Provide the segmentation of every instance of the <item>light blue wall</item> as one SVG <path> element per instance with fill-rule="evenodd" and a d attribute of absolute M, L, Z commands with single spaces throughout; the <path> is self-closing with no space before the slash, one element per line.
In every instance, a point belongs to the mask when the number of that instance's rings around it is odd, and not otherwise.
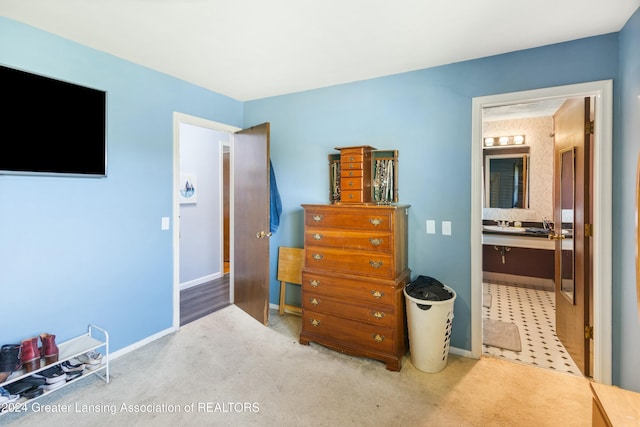
<path fill-rule="evenodd" d="M 108 91 L 109 178 L 84 179 L 0 176 L 0 287 L 3 305 L 0 320 L 0 341 L 6 343 L 44 332 L 56 333 L 63 340 L 80 333 L 90 321 L 110 330 L 114 351 L 172 326 L 172 258 L 171 233 L 160 231 L 160 217 L 172 215 L 172 112 L 177 111 L 240 127 L 271 122 L 271 153 L 284 208 L 280 227 L 271 240 L 271 302 L 277 304 L 279 285 L 275 279 L 277 246 L 302 246 L 301 203 L 326 202 L 328 191 L 326 156 L 337 146 L 366 144 L 400 151 L 400 201 L 410 204 L 410 266 L 415 274 L 430 274 L 458 291 L 452 346 L 470 349 L 470 230 L 471 98 L 479 96 L 614 78 L 614 206 L 613 349 L 614 383 L 640 392 L 640 375 L 635 357 L 639 350 L 640 328 L 635 304 L 634 239 L 632 235 L 635 165 L 639 145 L 640 19 L 637 12 L 620 33 L 312 91 L 242 103 L 24 25 L 0 17 L 0 63 Z M 425 235 L 424 220 L 453 221 L 453 236 Z"/>
<path fill-rule="evenodd" d="M 242 103 L 168 76 L 4 18 L 0 18 L 0 63 L 108 91 L 108 177 L 103 179 L 44 177 L 0 176 L 0 343 L 11 343 L 44 332 L 55 333 L 61 341 L 85 332 L 87 323 L 94 323 L 110 331 L 113 352 L 172 326 L 173 306 L 173 267 L 171 231 L 161 231 L 161 217 L 172 217 L 173 112 L 177 111 L 236 126 L 242 125 Z M 51 135 L 52 142 L 62 142 L 65 135 Z M 73 126 L 73 117 L 69 117 L 69 126 Z"/>
<path fill-rule="evenodd" d="M 640 326 L 635 285 L 636 278 L 635 263 L 636 246 L 635 233 L 635 196 L 636 164 L 640 147 L 640 8 L 630 19 L 620 33 L 620 55 L 621 59 L 620 74 L 620 114 L 617 118 L 620 130 L 614 150 L 613 191 L 614 208 L 613 213 L 613 306 L 614 381 L 622 387 L 640 392 L 640 371 L 638 363 L 640 351 Z"/>
<path fill-rule="evenodd" d="M 327 154 L 333 152 L 334 147 L 367 144 L 378 148 L 399 150 L 399 194 L 401 202 L 411 204 L 409 224 L 409 262 L 413 275 L 431 275 L 457 291 L 452 346 L 467 350 L 471 348 L 470 268 L 471 150 L 471 106 L 473 97 L 606 79 L 618 79 L 618 34 L 611 34 L 555 45 L 381 78 L 249 102 L 245 104 L 245 125 L 269 121 L 271 125 L 271 153 L 283 202 L 282 232 L 278 231 L 271 240 L 272 254 L 281 246 L 302 246 L 301 203 L 328 202 Z M 427 219 L 452 221 L 452 236 L 426 235 L 425 224 Z M 277 303 L 278 287 L 272 274 L 271 301 Z M 277 267 L 272 256 L 272 272 Z"/>

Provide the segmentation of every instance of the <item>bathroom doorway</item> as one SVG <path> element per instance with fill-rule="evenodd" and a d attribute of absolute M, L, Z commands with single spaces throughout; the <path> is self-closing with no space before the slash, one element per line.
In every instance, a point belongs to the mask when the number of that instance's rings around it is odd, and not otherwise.
<path fill-rule="evenodd" d="M 603 189 L 611 185 L 611 82 L 595 82 L 590 83 L 479 98 L 473 100 L 473 138 L 472 257 L 472 352 L 474 357 L 489 354 L 518 362 L 581 375 L 574 362 L 555 341 L 556 337 L 543 337 L 541 329 L 548 328 L 551 334 L 555 333 L 555 304 L 555 293 L 547 288 L 549 283 L 555 288 L 552 280 L 512 280 L 514 276 L 495 276 L 487 283 L 483 268 L 484 257 L 487 253 L 487 246 L 496 248 L 496 255 L 506 263 L 518 253 L 517 248 L 505 250 L 506 245 L 483 245 L 483 221 L 508 220 L 511 226 L 516 225 L 544 229 L 548 220 L 552 219 L 553 193 L 552 183 L 546 184 L 530 181 L 528 208 L 509 211 L 486 209 L 483 202 L 483 136 L 512 136 L 527 133 L 522 123 L 538 123 L 538 135 L 545 135 L 544 126 L 553 125 L 553 119 L 536 119 L 535 117 L 551 117 L 567 99 L 588 96 L 593 97 L 600 110 L 596 109 L 593 158 L 594 227 L 602 231 L 593 235 L 594 266 L 592 310 L 593 328 L 600 331 L 599 339 L 591 341 L 593 350 L 593 371 L 588 375 L 600 382 L 610 382 L 611 373 L 610 280 L 605 280 L 611 273 L 610 235 L 611 223 L 611 200 Z M 514 323 L 518 325 L 521 347 L 520 351 L 489 348 L 483 344 L 485 331 L 483 318 L 501 316 L 506 323 Z M 547 170 L 553 171 L 553 165 L 542 166 L 540 156 L 537 161 L 531 153 L 530 178 Z M 554 146 L 551 130 L 547 135 L 547 147 Z M 483 135 L 483 131 L 490 128 L 494 135 Z M 537 202 L 545 192 L 549 198 Z M 537 138 L 532 135 L 529 142 L 533 142 Z M 492 125 L 484 125 L 490 120 Z"/>

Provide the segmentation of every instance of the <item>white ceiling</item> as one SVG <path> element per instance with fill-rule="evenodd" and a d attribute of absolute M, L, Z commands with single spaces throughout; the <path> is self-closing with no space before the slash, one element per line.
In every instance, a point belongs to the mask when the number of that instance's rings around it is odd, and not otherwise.
<path fill-rule="evenodd" d="M 484 122 L 493 121 L 514 119 L 515 118 L 519 119 L 537 117 L 550 117 L 554 115 L 567 98 L 550 98 L 552 99 L 538 100 L 534 101 L 483 108 L 483 113 L 482 117 Z"/>
<path fill-rule="evenodd" d="M 618 31 L 640 5 L 638 0 L 322 0 L 0 0 L 0 14 L 127 60 L 165 73 L 239 100 L 244 101 L 393 74 Z"/>

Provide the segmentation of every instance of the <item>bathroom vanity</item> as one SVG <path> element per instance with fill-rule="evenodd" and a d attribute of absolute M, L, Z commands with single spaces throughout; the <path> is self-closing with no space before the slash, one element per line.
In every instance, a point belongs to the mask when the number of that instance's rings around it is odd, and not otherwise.
<path fill-rule="evenodd" d="M 548 235 L 537 223 L 530 226 L 518 227 L 501 227 L 488 225 L 484 225 L 482 238 L 483 248 L 483 273 L 485 280 L 521 281 L 527 284 L 538 285 L 546 289 L 553 290 L 553 283 L 555 267 L 555 242 L 548 239 Z"/>

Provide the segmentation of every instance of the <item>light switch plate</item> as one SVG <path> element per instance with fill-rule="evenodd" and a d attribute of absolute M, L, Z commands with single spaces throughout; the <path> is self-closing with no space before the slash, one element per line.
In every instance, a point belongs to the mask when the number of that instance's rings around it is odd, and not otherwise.
<path fill-rule="evenodd" d="M 451 222 L 449 221 L 443 221 L 442 224 L 442 235 L 451 235 Z"/>
<path fill-rule="evenodd" d="M 161 226 L 161 230 L 169 230 L 170 218 L 168 217 L 162 217 Z"/>
<path fill-rule="evenodd" d="M 426 220 L 426 233 L 429 234 L 435 234 L 435 221 L 433 220 Z"/>

